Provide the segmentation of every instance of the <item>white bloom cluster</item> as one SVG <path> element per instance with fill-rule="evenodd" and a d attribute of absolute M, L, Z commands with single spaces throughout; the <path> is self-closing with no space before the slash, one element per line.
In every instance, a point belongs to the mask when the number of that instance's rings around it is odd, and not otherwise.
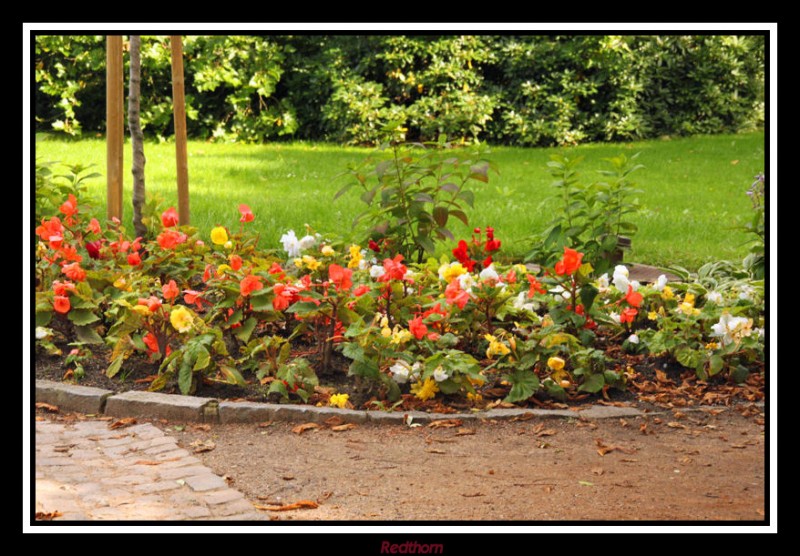
<path fill-rule="evenodd" d="M 630 285 L 635 292 L 639 289 L 640 285 L 639 281 L 629 281 L 629 270 L 623 265 L 617 265 L 614 270 L 613 277 L 612 277 L 615 288 L 624 293 L 626 293 Z M 664 277 L 664 284 L 666 284 L 666 277 Z"/>
<path fill-rule="evenodd" d="M 403 384 L 409 381 L 409 379 L 416 381 L 420 374 L 421 364 L 417 362 L 410 366 L 407 362 L 399 358 L 389 369 L 392 373 L 393 380 L 399 384 Z"/>
<path fill-rule="evenodd" d="M 290 230 L 281 236 L 280 240 L 284 249 L 289 257 L 294 258 L 301 256 L 301 251 L 312 247 L 316 244 L 318 237 L 307 235 L 299 239 L 297 237 L 294 230 Z"/>
<path fill-rule="evenodd" d="M 739 341 L 743 338 L 751 335 L 753 320 L 743 317 L 732 317 L 729 312 L 724 312 L 717 324 L 712 325 L 712 336 L 721 338 L 722 345 L 726 345 Z"/>

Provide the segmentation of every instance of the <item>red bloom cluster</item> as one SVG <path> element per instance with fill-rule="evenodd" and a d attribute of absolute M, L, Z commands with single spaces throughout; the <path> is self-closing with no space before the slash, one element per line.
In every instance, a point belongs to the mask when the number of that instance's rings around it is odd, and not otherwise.
<path fill-rule="evenodd" d="M 351 279 L 352 273 L 352 269 L 342 267 L 336 264 L 331 264 L 328 269 L 330 281 L 335 284 L 337 291 L 348 290 L 352 287 L 353 284 Z"/>
<path fill-rule="evenodd" d="M 571 248 L 565 247 L 564 250 L 564 254 L 562 260 L 558 261 L 555 266 L 555 270 L 557 275 L 572 275 L 580 268 L 582 259 L 584 255 Z"/>
<path fill-rule="evenodd" d="M 469 272 L 473 272 L 477 263 L 477 259 L 486 255 L 481 264 L 481 268 L 486 268 L 493 263 L 492 254 L 501 248 L 501 241 L 495 238 L 493 227 L 486 227 L 486 240 L 484 241 L 482 236 L 482 232 L 480 228 L 474 228 L 472 239 L 472 247 L 464 240 L 460 240 L 456 248 L 452 252 L 456 258 Z"/>
<path fill-rule="evenodd" d="M 403 255 L 399 254 L 392 259 L 385 259 L 383 262 L 384 274 L 378 278 L 378 281 L 383 282 L 387 282 L 391 280 L 403 280 L 404 277 L 407 271 L 407 267 L 402 264 L 403 259 Z"/>
<path fill-rule="evenodd" d="M 241 215 L 240 220 L 241 223 L 248 223 L 253 221 L 255 217 L 252 211 L 248 205 L 244 204 L 240 204 L 238 208 Z"/>

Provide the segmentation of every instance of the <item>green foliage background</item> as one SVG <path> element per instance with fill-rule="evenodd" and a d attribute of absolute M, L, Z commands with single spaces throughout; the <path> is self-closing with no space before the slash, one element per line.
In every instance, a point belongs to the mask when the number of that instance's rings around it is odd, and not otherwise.
<path fill-rule="evenodd" d="M 331 140 L 352 144 L 374 144 L 383 126 L 391 121 L 407 128 L 407 140 L 430 140 L 445 132 L 453 140 L 477 138 L 491 143 L 524 146 L 567 145 L 593 141 L 619 141 L 671 135 L 731 132 L 756 129 L 763 124 L 765 48 L 764 35 L 656 36 L 412 35 L 318 35 L 240 36 L 185 36 L 184 41 L 188 125 L 190 137 L 223 141 L 260 142 L 287 139 Z M 40 35 L 35 39 L 36 131 L 60 131 L 71 134 L 104 132 L 105 112 L 105 36 L 58 36 Z M 143 37 L 142 122 L 147 135 L 162 138 L 172 135 L 170 62 L 168 37 Z"/>

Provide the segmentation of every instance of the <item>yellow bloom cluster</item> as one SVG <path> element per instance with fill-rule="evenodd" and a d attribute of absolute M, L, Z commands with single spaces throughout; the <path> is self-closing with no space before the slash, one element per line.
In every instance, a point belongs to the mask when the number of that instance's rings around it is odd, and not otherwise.
<path fill-rule="evenodd" d="M 668 286 L 665 286 L 662 291 L 661 295 L 664 300 L 670 300 L 674 298 L 674 293 L 672 289 Z"/>
<path fill-rule="evenodd" d="M 354 244 L 349 247 L 349 257 L 348 268 L 358 268 L 363 258 L 361 251 L 361 246 Z"/>
<path fill-rule="evenodd" d="M 444 279 L 448 284 L 455 278 L 466 273 L 467 271 L 465 267 L 459 263 L 447 263 L 440 266 L 438 273 L 441 279 Z"/>
<path fill-rule="evenodd" d="M 349 398 L 349 394 L 333 394 L 329 400 L 329 405 L 333 407 L 344 408 L 346 407 Z"/>
<path fill-rule="evenodd" d="M 294 263 L 297 268 L 301 268 L 304 266 L 310 270 L 313 271 L 317 270 L 322 264 L 319 260 L 318 262 L 315 257 L 309 255 L 305 255 L 301 258 L 294 259 Z"/>
<path fill-rule="evenodd" d="M 216 273 L 217 277 L 221 277 L 226 272 L 232 270 L 232 269 L 233 268 L 226 264 L 222 264 L 217 267 Z"/>
<path fill-rule="evenodd" d="M 331 247 L 328 245 L 326 245 L 321 248 L 321 254 L 325 256 L 330 257 L 335 255 L 335 250 Z"/>
<path fill-rule="evenodd" d="M 182 333 L 190 330 L 193 323 L 193 317 L 186 307 L 182 306 L 176 306 L 171 312 L 170 317 L 170 321 L 172 325 L 177 331 Z"/>
<path fill-rule="evenodd" d="M 398 345 L 403 344 L 413 339 L 413 336 L 409 330 L 399 327 L 397 324 L 391 334 L 392 337 L 390 343 Z"/>
<path fill-rule="evenodd" d="M 688 316 L 696 315 L 700 315 L 700 310 L 695 308 L 694 309 L 695 297 L 692 293 L 686 293 L 683 302 L 679 303 L 678 310 Z"/>
<path fill-rule="evenodd" d="M 557 372 L 563 370 L 565 366 L 565 360 L 560 357 L 555 356 L 549 358 L 547 362 L 548 367 Z"/>
<path fill-rule="evenodd" d="M 486 353 L 487 358 L 491 359 L 493 355 L 498 355 L 502 356 L 510 353 L 510 348 L 500 341 L 494 336 L 490 334 L 486 334 L 484 337 L 489 343 Z"/>
<path fill-rule="evenodd" d="M 411 392 L 419 399 L 423 401 L 434 398 L 437 392 L 439 392 L 439 388 L 433 378 L 427 378 L 424 382 L 418 381 L 411 386 Z"/>
<path fill-rule="evenodd" d="M 210 235 L 212 242 L 217 245 L 224 245 L 228 240 L 228 236 L 226 231 L 224 227 L 219 226 L 211 229 Z"/>

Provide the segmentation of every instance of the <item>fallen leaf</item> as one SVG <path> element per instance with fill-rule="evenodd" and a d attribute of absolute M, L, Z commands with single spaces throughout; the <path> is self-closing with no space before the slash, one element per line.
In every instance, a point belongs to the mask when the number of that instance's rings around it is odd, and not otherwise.
<path fill-rule="evenodd" d="M 477 492 L 475 493 L 468 494 L 466 493 L 462 493 L 461 496 L 464 497 L 470 498 L 473 497 L 478 497 L 487 496 L 483 493 Z"/>
<path fill-rule="evenodd" d="M 40 416 L 36 416 L 35 419 L 35 421 L 43 421 L 47 420 L 45 418 Z"/>
<path fill-rule="evenodd" d="M 455 436 L 474 435 L 476 430 L 472 429 L 466 428 L 461 428 L 456 431 Z"/>
<path fill-rule="evenodd" d="M 547 429 L 541 431 L 535 434 L 538 437 L 553 436 L 557 434 L 557 431 L 553 429 Z"/>
<path fill-rule="evenodd" d="M 598 438 L 594 441 L 598 447 L 597 452 L 600 456 L 604 456 L 609 453 L 613 451 L 620 451 L 624 453 L 629 454 L 635 453 L 635 450 L 625 448 L 620 446 L 612 445 L 605 445 L 602 440 Z"/>
<path fill-rule="evenodd" d="M 578 481 L 578 484 L 582 486 L 593 486 L 595 485 L 591 482 L 587 481 Z"/>
<path fill-rule="evenodd" d="M 67 444 L 65 445 L 57 445 L 53 448 L 55 452 L 64 453 L 68 452 L 71 448 L 75 446 L 75 444 Z"/>
<path fill-rule="evenodd" d="M 527 421 L 533 419 L 535 416 L 535 414 L 529 412 L 515 417 L 511 419 L 512 422 L 523 421 Z"/>
<path fill-rule="evenodd" d="M 35 406 L 37 409 L 41 409 L 52 413 L 57 413 L 60 411 L 59 410 L 58 406 L 43 402 L 37 402 L 36 401 Z"/>
<path fill-rule="evenodd" d="M 545 493 L 550 493 L 553 491 L 553 487 L 551 486 L 546 486 L 542 488 Z"/>
<path fill-rule="evenodd" d="M 68 369 L 64 374 L 62 378 L 65 381 L 73 378 L 74 374 L 74 370 L 72 369 Z"/>
<path fill-rule="evenodd" d="M 687 456 L 684 457 L 679 459 L 679 463 L 686 465 L 692 463 L 693 461 L 693 459 Z"/>
<path fill-rule="evenodd" d="M 639 428 L 640 433 L 647 435 L 647 423 L 645 422 L 646 423 L 642 423 Z"/>
<path fill-rule="evenodd" d="M 259 380 L 261 385 L 265 385 L 274 381 L 277 378 L 270 376 L 266 376 Z"/>
<path fill-rule="evenodd" d="M 63 514 L 59 511 L 54 511 L 50 512 L 35 512 L 35 520 L 42 521 L 49 521 L 62 516 Z"/>
<path fill-rule="evenodd" d="M 195 424 L 197 425 L 192 425 L 192 429 L 198 431 L 208 432 L 211 430 L 211 426 L 207 424 Z"/>
<path fill-rule="evenodd" d="M 297 426 L 292 429 L 293 433 L 300 435 L 309 430 L 315 429 L 319 429 L 320 425 L 313 423 L 306 423 Z"/>
<path fill-rule="evenodd" d="M 680 423 L 676 422 L 672 421 L 674 422 L 669 422 L 668 421 L 667 426 L 671 428 L 677 428 L 686 429 L 688 428 L 684 425 Z"/>
<path fill-rule="evenodd" d="M 332 427 L 338 426 L 343 424 L 344 423 L 344 419 L 338 415 L 334 415 L 325 420 L 324 423 L 329 426 Z"/>
<path fill-rule="evenodd" d="M 265 506 L 254 504 L 255 508 L 262 511 L 288 511 L 300 509 L 315 509 L 320 506 L 317 502 L 309 500 L 302 500 L 294 503 L 276 506 L 276 505 Z"/>
<path fill-rule="evenodd" d="M 193 448 L 194 453 L 200 453 L 207 452 L 213 450 L 216 446 L 214 442 L 210 440 L 200 441 L 202 440 L 196 440 L 188 445 Z"/>
<path fill-rule="evenodd" d="M 629 426 L 629 424 L 625 419 L 621 418 L 619 420 L 620 427 L 621 425 L 624 429 L 625 428 Z"/>
<path fill-rule="evenodd" d="M 655 370 L 657 381 L 662 384 L 671 385 L 675 385 L 674 381 L 668 378 L 665 372 L 661 370 Z"/>
<path fill-rule="evenodd" d="M 140 384 L 145 383 L 149 383 L 153 382 L 157 377 L 158 379 L 158 375 L 150 375 L 145 377 L 136 379 L 135 378 L 134 383 Z"/>
<path fill-rule="evenodd" d="M 266 422 L 262 422 L 257 425 L 260 428 L 265 428 L 269 427 L 273 425 L 273 423 L 272 421 L 268 421 Z"/>
<path fill-rule="evenodd" d="M 333 495 L 333 491 L 325 491 L 317 498 L 317 502 L 320 503 L 328 499 Z"/>
<path fill-rule="evenodd" d="M 597 468 L 592 468 L 591 471 L 594 474 L 599 476 L 604 474 L 604 470 L 605 469 L 596 467 Z"/>
<path fill-rule="evenodd" d="M 175 458 L 165 459 L 160 461 L 150 460 L 138 460 L 133 463 L 139 465 L 144 465 L 153 466 L 168 462 L 177 461 L 181 459 L 180 457 L 173 457 Z"/>
<path fill-rule="evenodd" d="M 430 428 L 450 428 L 459 427 L 463 425 L 463 421 L 459 419 L 448 419 L 442 420 L 433 421 L 427 425 Z"/>
<path fill-rule="evenodd" d="M 293 480 L 296 478 L 292 475 L 288 474 L 287 475 L 283 475 L 281 478 L 284 480 L 289 481 Z"/>
<path fill-rule="evenodd" d="M 123 418 L 113 422 L 109 423 L 108 428 L 111 429 L 115 429 L 129 426 L 133 425 L 137 423 L 137 419 L 130 417 L 126 417 L 128 418 Z"/>
<path fill-rule="evenodd" d="M 657 424 L 661 424 L 663 422 L 661 418 L 655 417 L 653 420 L 654 423 Z"/>
<path fill-rule="evenodd" d="M 429 449 L 425 452 L 436 454 L 445 454 L 447 453 L 443 450 L 435 449 Z"/>
<path fill-rule="evenodd" d="M 745 449 L 746 447 L 746 445 L 742 444 L 731 444 L 729 445 L 733 448 L 741 449 Z"/>
<path fill-rule="evenodd" d="M 496 472 L 492 469 L 491 468 L 488 472 L 489 475 L 494 475 L 495 473 Z"/>
<path fill-rule="evenodd" d="M 737 159 L 731 161 L 731 165 L 737 165 L 739 162 L 739 160 Z"/>
<path fill-rule="evenodd" d="M 638 459 L 628 458 L 621 458 L 620 460 L 621 462 L 630 463 L 634 463 L 638 462 Z"/>
<path fill-rule="evenodd" d="M 331 430 L 337 432 L 341 432 L 351 430 L 357 427 L 356 426 L 356 425 L 352 423 L 345 423 L 347 424 L 343 424 L 336 426 L 331 427 Z"/>

